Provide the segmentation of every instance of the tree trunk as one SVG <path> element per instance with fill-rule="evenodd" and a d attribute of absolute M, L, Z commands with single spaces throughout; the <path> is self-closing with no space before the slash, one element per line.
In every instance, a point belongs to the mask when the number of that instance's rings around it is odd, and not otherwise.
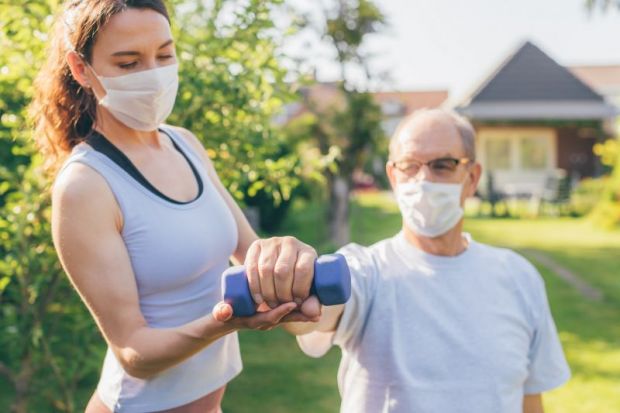
<path fill-rule="evenodd" d="M 11 413 L 28 413 L 28 396 L 32 374 L 31 356 L 27 355 L 22 362 L 21 370 L 15 378 L 14 382 L 15 398 L 10 408 Z"/>
<path fill-rule="evenodd" d="M 335 246 L 339 247 L 344 245 L 349 242 L 350 235 L 349 226 L 349 208 L 350 184 L 347 179 L 337 175 L 330 177 L 329 181 L 330 191 L 328 217 L 329 232 L 330 240 Z"/>

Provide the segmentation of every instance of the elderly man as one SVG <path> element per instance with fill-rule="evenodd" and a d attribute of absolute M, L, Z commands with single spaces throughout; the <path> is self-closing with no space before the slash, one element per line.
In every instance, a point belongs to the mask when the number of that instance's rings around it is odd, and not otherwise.
<path fill-rule="evenodd" d="M 475 193 L 482 167 L 475 161 L 475 137 L 472 125 L 456 114 L 441 110 L 424 110 L 415 113 L 403 121 L 392 139 L 386 170 L 403 217 L 403 228 L 397 235 L 368 247 L 352 244 L 341 249 L 352 270 L 352 297 L 346 305 L 323 308 L 318 322 L 289 324 L 286 330 L 297 335 L 300 348 L 309 355 L 320 358 L 334 343 L 343 349 L 338 381 L 342 399 L 341 412 L 448 413 L 543 413 L 541 394 L 566 382 L 570 374 L 550 311 L 542 278 L 529 262 L 513 251 L 481 244 L 462 231 L 464 200 Z"/>

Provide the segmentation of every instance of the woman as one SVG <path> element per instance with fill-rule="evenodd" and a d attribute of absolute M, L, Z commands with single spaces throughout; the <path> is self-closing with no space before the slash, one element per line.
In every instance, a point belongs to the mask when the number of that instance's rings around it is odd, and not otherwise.
<path fill-rule="evenodd" d="M 240 372 L 241 364 L 236 331 L 243 328 L 269 329 L 283 321 L 317 320 L 318 310 L 293 311 L 307 298 L 316 253 L 312 248 L 290 237 L 259 240 L 234 201 L 221 184 L 200 142 L 187 130 L 161 124 L 173 109 L 178 83 L 177 61 L 166 8 L 162 0 L 74 0 L 67 2 L 52 35 L 49 57 L 37 80 L 33 110 L 37 124 L 37 138 L 50 164 L 64 162 L 56 177 L 52 195 L 52 227 L 54 243 L 66 273 L 91 312 L 108 345 L 100 381 L 85 411 L 90 412 L 219 412 L 226 383 Z M 265 310 L 249 318 L 233 317 L 231 307 L 221 302 L 220 277 L 230 258 L 260 272 L 261 285 L 271 285 L 255 298 Z"/>

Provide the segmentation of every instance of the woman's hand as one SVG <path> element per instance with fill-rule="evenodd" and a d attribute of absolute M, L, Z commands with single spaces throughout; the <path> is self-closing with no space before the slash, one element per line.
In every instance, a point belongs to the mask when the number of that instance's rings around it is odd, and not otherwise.
<path fill-rule="evenodd" d="M 216 305 L 212 311 L 212 315 L 215 320 L 230 325 L 234 330 L 241 329 L 270 330 L 282 323 L 289 322 L 316 322 L 320 320 L 321 314 L 321 307 L 316 297 L 310 296 L 302 305 L 300 309 L 295 302 L 290 302 L 279 305 L 272 310 L 264 303 L 258 306 L 257 313 L 249 317 L 234 317 L 232 306 L 225 302 L 221 302 Z"/>
<path fill-rule="evenodd" d="M 250 290 L 256 304 L 266 303 L 270 309 L 275 309 L 279 304 L 293 302 L 303 311 L 302 305 L 309 295 L 314 273 L 314 263 L 317 257 L 316 251 L 308 245 L 293 237 L 287 236 L 256 240 L 250 245 L 244 262 Z"/>

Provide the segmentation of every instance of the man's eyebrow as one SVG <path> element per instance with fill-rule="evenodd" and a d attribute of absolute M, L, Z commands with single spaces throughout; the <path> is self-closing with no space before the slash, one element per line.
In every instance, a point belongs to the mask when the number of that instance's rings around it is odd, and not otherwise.
<path fill-rule="evenodd" d="M 136 51 L 119 51 L 114 53 L 113 52 L 112 56 L 132 56 L 139 55 L 140 53 Z M 159 45 L 158 49 L 166 48 L 165 47 L 173 43 L 173 39 L 169 39 L 164 43 L 160 46 Z"/>

